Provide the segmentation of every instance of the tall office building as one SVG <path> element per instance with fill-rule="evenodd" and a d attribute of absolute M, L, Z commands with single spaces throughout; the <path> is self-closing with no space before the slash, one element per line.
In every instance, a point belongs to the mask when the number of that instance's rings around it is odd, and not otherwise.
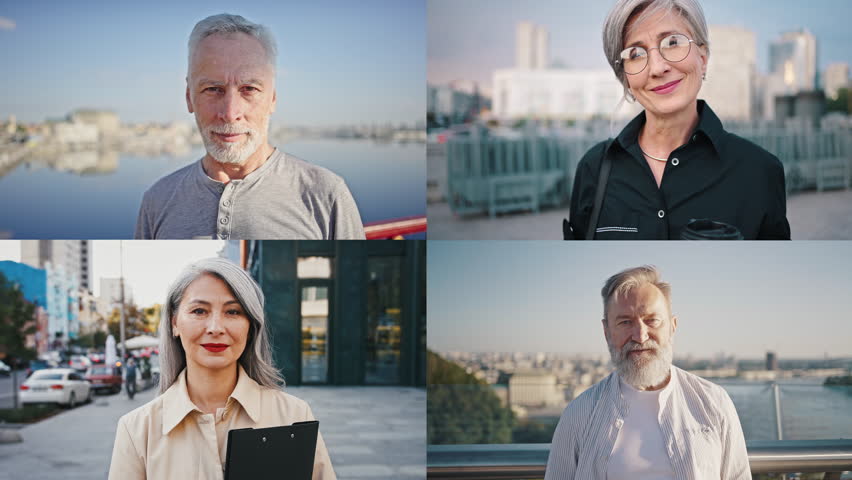
<path fill-rule="evenodd" d="M 121 302 L 121 278 L 101 278 L 100 283 L 100 288 L 99 297 L 109 305 L 117 304 Z M 132 303 L 133 299 L 132 290 L 125 280 L 124 287 L 124 295 L 125 303 Z"/>
<path fill-rule="evenodd" d="M 837 99 L 839 89 L 844 88 L 849 88 L 849 65 L 843 62 L 829 64 L 826 68 L 823 77 L 823 87 L 827 98 L 832 99 Z"/>
<path fill-rule="evenodd" d="M 817 53 L 816 37 L 805 29 L 799 31 L 783 33 L 780 37 L 770 44 L 769 68 L 771 73 L 779 75 L 783 82 L 785 94 L 792 95 L 802 91 L 812 91 L 817 88 L 816 79 Z"/>
<path fill-rule="evenodd" d="M 521 22 L 517 25 L 516 34 L 516 67 L 520 69 L 546 69 L 549 65 L 549 32 L 544 27 L 532 24 L 531 22 Z"/>
<path fill-rule="evenodd" d="M 699 98 L 705 99 L 719 118 L 746 121 L 751 120 L 754 105 L 756 65 L 756 42 L 754 32 L 741 27 L 710 25 L 709 30 L 711 46 L 706 79 L 699 94 Z"/>
<path fill-rule="evenodd" d="M 48 262 L 56 269 L 61 268 L 66 276 L 70 276 L 80 288 L 91 291 L 92 287 L 91 280 L 91 241 L 87 240 L 23 240 L 21 244 L 21 262 L 36 268 L 46 268 Z"/>

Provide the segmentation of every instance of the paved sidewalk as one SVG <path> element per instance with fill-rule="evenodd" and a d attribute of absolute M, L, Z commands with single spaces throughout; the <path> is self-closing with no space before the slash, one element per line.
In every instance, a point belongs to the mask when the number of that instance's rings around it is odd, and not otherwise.
<path fill-rule="evenodd" d="M 22 443 L 0 445 L 0 480 L 42 479 L 47 480 L 87 480 L 107 478 L 117 422 L 122 415 L 154 398 L 156 387 L 139 393 L 130 401 L 125 392 L 113 395 L 96 396 L 92 403 L 56 415 L 18 431 L 24 439 Z"/>
<path fill-rule="evenodd" d="M 467 216 L 462 217 L 452 213 L 447 202 L 427 204 L 427 214 L 429 226 L 428 236 L 430 240 L 454 239 L 507 240 L 524 239 L 547 240 L 562 240 L 561 222 L 569 215 L 568 207 L 546 210 L 537 214 L 531 213 L 518 213 L 502 215 L 493 220 L 486 215 Z M 793 240 L 821 240 L 852 239 L 852 190 L 819 193 L 811 192 L 794 194 L 787 198 L 787 213 Z"/>
<path fill-rule="evenodd" d="M 309 402 L 315 415 L 320 421 L 321 429 L 339 479 L 413 480 L 426 478 L 426 389 L 394 387 L 287 387 L 288 392 Z M 95 402 L 57 415 L 19 431 L 24 443 L 0 445 L 0 480 L 42 479 L 47 480 L 86 480 L 107 478 L 117 421 L 125 413 L 154 399 L 156 388 L 137 394 L 133 401 L 128 400 L 125 393 L 109 396 L 97 396 Z"/>

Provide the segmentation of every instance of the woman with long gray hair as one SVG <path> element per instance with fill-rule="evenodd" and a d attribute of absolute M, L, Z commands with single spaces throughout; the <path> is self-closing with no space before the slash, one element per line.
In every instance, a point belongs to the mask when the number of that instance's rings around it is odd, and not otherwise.
<path fill-rule="evenodd" d="M 790 239 L 790 230 L 786 215 L 786 192 L 783 166 L 775 156 L 756 145 L 724 130 L 720 121 L 705 101 L 697 98 L 706 78 L 710 49 L 710 40 L 703 11 L 697 0 L 618 0 L 608 15 L 603 26 L 604 55 L 624 89 L 624 100 L 640 103 L 644 110 L 625 127 L 616 138 L 595 145 L 581 160 L 576 170 L 570 208 L 570 221 L 562 224 L 565 239 L 617 239 L 640 240 L 701 238 Z"/>
<path fill-rule="evenodd" d="M 149 403 L 126 414 L 119 420 L 109 474 L 110 480 L 180 478 L 222 478 L 225 463 L 228 432 L 233 429 L 274 427 L 315 419 L 307 403 L 282 391 L 283 380 L 272 361 L 269 336 L 265 325 L 263 292 L 251 277 L 237 265 L 221 258 L 210 258 L 188 265 L 169 288 L 160 325 L 160 395 Z M 313 479 L 327 480 L 336 478 L 321 434 L 317 440 Z"/>

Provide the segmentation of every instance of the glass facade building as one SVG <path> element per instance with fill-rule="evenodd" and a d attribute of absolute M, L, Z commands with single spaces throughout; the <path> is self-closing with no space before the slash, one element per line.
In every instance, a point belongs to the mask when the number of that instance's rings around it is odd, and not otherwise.
<path fill-rule="evenodd" d="M 289 385 L 325 384 L 330 385 L 425 385 L 426 302 L 426 241 L 248 241 L 241 243 L 241 261 L 263 289 L 266 300 L 266 314 L 272 338 L 275 360 Z"/>

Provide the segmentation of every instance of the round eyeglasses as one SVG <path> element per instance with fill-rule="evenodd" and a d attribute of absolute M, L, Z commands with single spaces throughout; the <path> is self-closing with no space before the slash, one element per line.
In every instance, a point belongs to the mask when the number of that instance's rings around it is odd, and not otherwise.
<path fill-rule="evenodd" d="M 681 61 L 687 57 L 691 48 L 691 44 L 695 42 L 682 34 L 672 34 L 663 38 L 660 43 L 658 48 L 659 52 L 664 59 L 669 62 L 677 62 Z M 632 46 L 625 49 L 621 52 L 617 61 L 622 67 L 626 74 L 634 75 L 642 72 L 648 64 L 649 51 L 655 48 L 647 49 L 640 46 Z"/>

